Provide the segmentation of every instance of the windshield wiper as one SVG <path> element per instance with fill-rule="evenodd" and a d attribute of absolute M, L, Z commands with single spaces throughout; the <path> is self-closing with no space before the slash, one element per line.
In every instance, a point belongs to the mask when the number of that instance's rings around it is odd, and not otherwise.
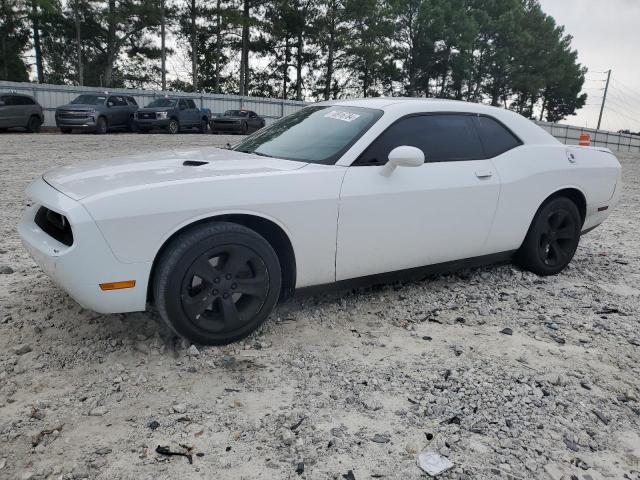
<path fill-rule="evenodd" d="M 244 150 L 236 150 L 242 153 L 252 154 L 264 157 L 273 158 L 274 158 L 273 156 L 262 153 L 261 152 Z"/>

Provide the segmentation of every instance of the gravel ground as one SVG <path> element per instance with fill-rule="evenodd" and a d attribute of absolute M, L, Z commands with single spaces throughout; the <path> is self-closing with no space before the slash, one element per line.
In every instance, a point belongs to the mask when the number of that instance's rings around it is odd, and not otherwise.
<path fill-rule="evenodd" d="M 621 203 L 604 225 L 585 236 L 570 267 L 561 275 L 543 279 L 509 265 L 465 271 L 414 282 L 301 297 L 280 306 L 260 331 L 242 343 L 220 348 L 198 348 L 172 338 L 151 313 L 101 315 L 82 309 L 47 279 L 21 247 L 15 227 L 26 202 L 23 192 L 29 180 L 52 167 L 87 158 L 172 148 L 222 144 L 240 138 L 205 135 L 7 135 L 0 135 L 0 209 L 0 372 L 0 478 L 197 479 L 307 478 L 312 479 L 422 478 L 415 456 L 426 449 L 445 455 L 455 464 L 444 479 L 640 479 L 640 241 L 640 156 L 621 156 L 626 186 Z M 161 455 L 155 449 L 160 445 L 193 457 Z"/>

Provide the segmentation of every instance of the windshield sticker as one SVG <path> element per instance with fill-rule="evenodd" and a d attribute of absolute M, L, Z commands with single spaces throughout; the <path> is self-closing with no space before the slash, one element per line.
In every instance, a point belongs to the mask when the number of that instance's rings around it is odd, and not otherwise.
<path fill-rule="evenodd" d="M 331 118 L 347 122 L 351 122 L 357 119 L 361 115 L 350 112 L 344 111 L 339 111 L 333 110 L 324 115 L 325 118 Z"/>

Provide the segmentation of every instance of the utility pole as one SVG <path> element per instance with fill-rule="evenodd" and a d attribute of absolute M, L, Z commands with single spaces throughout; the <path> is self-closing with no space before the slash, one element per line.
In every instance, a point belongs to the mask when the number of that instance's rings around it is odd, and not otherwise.
<path fill-rule="evenodd" d="M 600 128 L 607 95 L 612 69 L 608 70 L 608 71 L 605 89 L 604 88 L 604 93 L 598 121 L 597 127 L 598 131 Z"/>

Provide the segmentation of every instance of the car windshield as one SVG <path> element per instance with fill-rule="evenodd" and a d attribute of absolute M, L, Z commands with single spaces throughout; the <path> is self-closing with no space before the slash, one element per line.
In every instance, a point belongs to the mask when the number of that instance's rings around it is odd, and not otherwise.
<path fill-rule="evenodd" d="M 243 110 L 226 110 L 223 115 L 226 116 L 244 117 L 248 115 L 248 112 Z"/>
<path fill-rule="evenodd" d="M 147 107 L 151 108 L 160 107 L 175 107 L 177 102 L 175 99 L 171 99 L 161 98 L 162 99 L 157 99 L 148 104 Z"/>
<path fill-rule="evenodd" d="M 104 104 L 105 100 L 106 100 L 106 96 L 98 95 L 94 95 L 84 94 L 80 95 L 71 102 L 71 104 L 82 104 L 95 105 Z"/>
<path fill-rule="evenodd" d="M 313 163 L 332 164 L 379 119 L 383 112 L 375 109 L 339 106 L 310 106 L 283 118 L 247 138 L 236 146 L 233 150 L 267 156 Z"/>

